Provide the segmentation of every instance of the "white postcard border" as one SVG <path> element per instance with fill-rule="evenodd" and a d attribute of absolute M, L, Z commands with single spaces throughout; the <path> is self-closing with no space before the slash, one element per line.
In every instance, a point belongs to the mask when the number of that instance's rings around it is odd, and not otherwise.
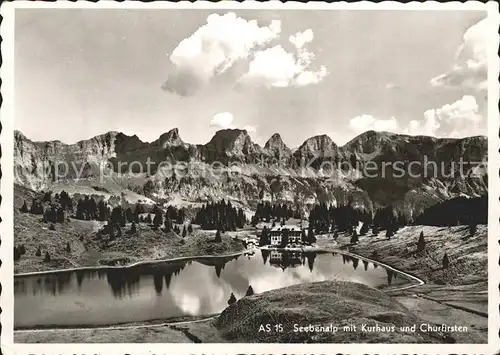
<path fill-rule="evenodd" d="M 499 16 L 499 5 L 495 2 L 482 3 L 477 1 L 440 3 L 436 2 L 411 2 L 406 4 L 395 2 L 374 3 L 365 1 L 354 3 L 339 2 L 330 4 L 317 2 L 310 3 L 269 1 L 264 3 L 252 1 L 241 3 L 226 1 L 214 3 L 204 1 L 171 3 L 159 2 L 144 3 L 137 1 L 102 1 L 95 3 L 81 1 L 75 2 L 62 1 L 48 2 L 17 1 L 2 4 L 0 10 L 3 18 L 0 31 L 3 40 L 1 46 L 3 62 L 0 72 L 2 80 L 1 92 L 3 100 L 0 113 L 2 128 L 0 138 L 2 155 L 0 161 L 2 167 L 0 215 L 2 219 L 0 226 L 1 245 L 0 250 L 0 279 L 2 287 L 0 302 L 2 310 L 0 317 L 1 325 L 1 348 L 3 353 L 10 355 L 41 354 L 173 354 L 234 354 L 305 353 L 309 354 L 358 353 L 371 353 L 388 354 L 413 353 L 443 354 L 448 353 L 491 354 L 500 352 L 499 330 L 500 320 L 499 308 L 500 302 L 499 286 L 500 282 L 500 270 L 499 266 L 500 248 L 499 242 L 500 234 L 500 181 L 499 172 L 500 164 L 499 113 L 498 109 L 499 95 L 498 77 L 499 73 L 498 39 L 496 35 L 496 48 L 490 48 L 488 59 L 488 157 L 489 175 L 488 260 L 488 312 L 488 344 L 229 344 L 72 344 L 13 344 L 13 314 L 14 306 L 12 249 L 13 245 L 13 150 L 14 90 L 14 9 L 29 8 L 135 9 L 230 9 L 329 10 L 335 9 L 362 10 L 482 10 L 492 17 L 492 34 L 498 32 Z"/>

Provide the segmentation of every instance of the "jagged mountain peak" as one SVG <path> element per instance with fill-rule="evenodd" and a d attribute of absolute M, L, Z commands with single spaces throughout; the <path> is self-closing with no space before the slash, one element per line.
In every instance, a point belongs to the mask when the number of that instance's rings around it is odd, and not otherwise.
<path fill-rule="evenodd" d="M 255 154 L 261 152 L 262 148 L 253 142 L 247 131 L 243 129 L 224 129 L 216 132 L 210 141 L 203 147 L 206 149 L 217 154 L 223 153 L 229 156 L 242 156 Z"/>
<path fill-rule="evenodd" d="M 252 141 L 247 131 L 243 129 L 224 129 L 222 130 L 218 130 L 214 135 L 208 144 L 217 144 L 221 143 L 225 145 L 226 144 L 233 143 L 237 141 Z"/>
<path fill-rule="evenodd" d="M 264 148 L 267 149 L 277 149 L 275 148 L 281 149 L 285 149 L 289 150 L 289 149 L 283 141 L 279 133 L 274 133 L 270 138 L 265 144 Z"/>
<path fill-rule="evenodd" d="M 329 136 L 325 134 L 321 135 L 318 135 L 311 137 L 304 141 L 304 143 L 297 150 L 320 151 L 324 151 L 331 150 L 337 148 L 337 146 Z"/>
<path fill-rule="evenodd" d="M 184 144 L 184 143 L 180 137 L 178 128 L 173 128 L 159 137 L 160 144 L 163 148 L 167 145 L 179 145 Z"/>

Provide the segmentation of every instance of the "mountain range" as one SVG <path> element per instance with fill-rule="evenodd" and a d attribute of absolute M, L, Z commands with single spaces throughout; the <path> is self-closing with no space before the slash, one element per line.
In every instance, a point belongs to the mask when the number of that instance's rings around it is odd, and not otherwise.
<path fill-rule="evenodd" d="M 459 139 L 404 135 L 386 132 L 366 131 L 342 146 L 336 145 L 328 135 L 319 135 L 306 139 L 297 149 L 288 148 L 278 133 L 273 134 L 263 147 L 253 142 L 246 130 L 228 129 L 217 131 L 210 141 L 204 145 L 185 143 L 175 127 L 151 143 L 143 142 L 135 135 L 129 136 L 119 132 L 110 132 L 71 144 L 65 144 L 59 141 L 33 142 L 17 130 L 14 134 L 14 183 L 35 190 L 73 188 L 77 191 L 77 186 L 91 186 L 94 190 L 118 195 L 127 190 L 154 201 L 182 201 L 201 202 L 223 198 L 229 198 L 251 208 L 261 199 L 268 199 L 306 205 L 321 202 L 355 204 L 368 209 L 389 204 L 397 206 L 411 214 L 435 203 L 457 196 L 479 196 L 487 193 L 487 168 L 483 166 L 466 166 L 465 174 L 451 176 L 446 174 L 450 169 L 456 172 L 459 161 L 487 163 L 487 138 L 482 136 L 467 137 Z M 159 162 L 183 163 L 192 173 L 186 176 L 178 174 L 174 177 L 165 174 L 165 167 L 157 166 Z M 59 163 L 66 163 L 70 170 L 58 179 L 56 177 Z M 415 176 L 397 176 L 397 166 L 412 170 Z M 216 161 L 222 166 L 217 174 L 207 172 Z M 152 162 L 150 171 L 140 173 L 139 165 L 146 166 L 148 159 Z M 338 170 L 331 167 L 346 167 L 348 163 L 359 168 L 351 170 Z M 425 159 L 429 162 L 426 176 L 422 176 Z M 372 170 L 369 177 L 364 168 Z"/>

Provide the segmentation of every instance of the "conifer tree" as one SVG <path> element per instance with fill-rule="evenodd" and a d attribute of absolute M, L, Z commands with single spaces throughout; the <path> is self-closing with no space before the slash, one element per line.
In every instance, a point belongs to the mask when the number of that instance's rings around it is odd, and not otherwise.
<path fill-rule="evenodd" d="M 217 230 L 215 238 L 215 242 L 220 242 L 222 241 L 221 234 L 220 230 Z"/>
<path fill-rule="evenodd" d="M 364 222 L 360 230 L 360 235 L 363 236 L 367 234 L 369 229 L 368 223 L 366 222 Z"/>
<path fill-rule="evenodd" d="M 185 224 L 183 227 L 182 233 L 182 237 L 185 238 L 187 234 L 187 230 Z"/>
<path fill-rule="evenodd" d="M 477 224 L 474 222 L 472 222 L 469 226 L 469 236 L 472 237 L 474 236 L 477 230 Z"/>
<path fill-rule="evenodd" d="M 52 191 L 49 191 L 45 193 L 43 198 L 42 201 L 45 202 L 52 202 Z"/>
<path fill-rule="evenodd" d="M 306 242 L 310 244 L 312 244 L 316 242 L 316 239 L 314 231 L 312 227 L 312 225 L 310 225 L 308 231 L 307 235 L 307 239 Z"/>
<path fill-rule="evenodd" d="M 449 262 L 450 264 L 449 258 L 447 254 L 448 253 L 445 253 L 442 261 L 443 269 L 447 269 L 449 266 Z"/>
<path fill-rule="evenodd" d="M 193 231 L 192 225 L 193 224 L 189 223 L 188 228 L 188 232 L 190 235 Z"/>
<path fill-rule="evenodd" d="M 228 301 L 228 305 L 231 305 L 237 301 L 236 298 L 232 292 Z"/>
<path fill-rule="evenodd" d="M 289 232 L 287 228 L 283 228 L 282 231 L 282 237 L 280 246 L 283 248 L 284 248 L 288 245 L 289 241 Z"/>
<path fill-rule="evenodd" d="M 167 233 L 172 231 L 172 222 L 170 218 L 166 217 L 165 220 L 164 225 L 164 229 L 166 233 L 167 231 Z"/>
<path fill-rule="evenodd" d="M 44 258 L 44 262 L 49 262 L 51 261 L 51 257 L 48 251 L 46 251 Z"/>
<path fill-rule="evenodd" d="M 21 208 L 20 207 L 20 212 L 25 213 L 29 212 L 28 211 L 28 209 L 27 204 L 25 199 L 24 202 Z"/>
<path fill-rule="evenodd" d="M 269 235 L 269 234 L 268 230 L 266 226 L 264 226 L 261 232 L 260 238 L 259 241 L 259 246 L 264 246 L 270 244 Z"/>
<path fill-rule="evenodd" d="M 352 244 L 357 244 L 359 240 L 358 235 L 356 230 L 353 230 L 353 231 L 350 242 Z"/>
<path fill-rule="evenodd" d="M 67 253 L 70 253 L 71 251 L 71 249 L 69 241 L 66 243 L 66 248 L 65 248 Z"/>
<path fill-rule="evenodd" d="M 35 256 L 40 257 L 41 255 L 41 251 L 40 247 L 38 247 L 35 253 Z"/>
<path fill-rule="evenodd" d="M 19 252 L 18 248 L 15 245 L 14 247 L 14 261 L 18 261 L 20 259 L 21 255 Z"/>
<path fill-rule="evenodd" d="M 152 224 L 152 217 L 150 213 L 149 212 L 146 218 L 146 223 L 148 224 Z"/>
<path fill-rule="evenodd" d="M 56 219 L 57 223 L 64 223 L 65 221 L 65 213 L 63 208 L 62 207 L 58 207 L 56 211 Z"/>
<path fill-rule="evenodd" d="M 81 199 L 79 199 L 77 204 L 76 213 L 76 218 L 82 220 L 86 219 L 85 218 L 84 211 L 83 200 Z"/>
<path fill-rule="evenodd" d="M 387 239 L 391 240 L 390 239 L 393 235 L 393 231 L 392 226 L 390 223 L 387 227 L 386 232 L 386 239 Z"/>
<path fill-rule="evenodd" d="M 98 202 L 97 206 L 98 216 L 98 220 L 100 221 L 104 221 L 108 220 L 108 210 L 106 205 L 104 201 L 102 200 Z"/>
<path fill-rule="evenodd" d="M 250 296 L 254 295 L 254 291 L 251 285 L 250 284 L 246 292 L 245 296 Z"/>
<path fill-rule="evenodd" d="M 423 231 L 421 231 L 417 244 L 417 252 L 423 251 L 425 248 L 425 244 L 424 235 Z"/>
<path fill-rule="evenodd" d="M 156 228 L 160 227 L 163 223 L 163 217 L 161 209 L 157 207 L 155 207 L 155 216 L 153 220 L 153 224 L 154 228 Z"/>
<path fill-rule="evenodd" d="M 135 218 L 134 213 L 133 213 L 131 208 L 129 206 L 126 210 L 125 215 L 126 213 L 126 220 L 129 224 L 130 223 L 134 222 Z"/>
<path fill-rule="evenodd" d="M 130 232 L 132 233 L 136 233 L 137 231 L 136 225 L 135 222 L 132 222 Z"/>
<path fill-rule="evenodd" d="M 26 249 L 24 245 L 25 244 L 21 244 L 18 250 L 19 250 L 19 254 L 22 255 L 26 254 Z"/>

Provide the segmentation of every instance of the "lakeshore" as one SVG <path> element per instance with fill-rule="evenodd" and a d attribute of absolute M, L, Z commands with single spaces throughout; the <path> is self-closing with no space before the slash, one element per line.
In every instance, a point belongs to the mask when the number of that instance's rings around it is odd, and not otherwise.
<path fill-rule="evenodd" d="M 413 226 L 402 229 L 389 240 L 381 236 L 361 236 L 358 245 L 350 245 L 347 236 L 340 235 L 336 243 L 326 235 L 318 237 L 318 248 L 345 252 L 365 258 L 410 274 L 423 281 L 396 288 L 389 288 L 379 291 L 391 298 L 419 320 L 420 324 L 430 324 L 429 329 L 433 329 L 442 324 L 448 327 L 463 327 L 468 331 L 454 332 L 450 334 L 455 342 L 479 343 L 487 340 L 487 315 L 486 268 L 481 262 L 481 254 L 486 252 L 486 226 L 478 226 L 478 232 L 466 243 L 464 239 L 466 232 L 463 227 L 444 228 L 420 226 Z M 189 342 L 211 342 L 244 341 L 236 334 L 236 339 L 229 340 L 216 326 L 221 314 L 204 319 L 184 319 L 180 322 L 165 320 L 151 323 L 125 324 L 103 328 L 27 330 L 15 332 L 16 341 L 23 342 L 78 342 L 91 337 L 96 342 L 118 342 L 124 339 L 132 339 L 150 342 Z M 422 230 L 427 236 L 429 252 L 420 257 L 409 258 L 406 254 L 414 247 L 416 237 Z M 450 270 L 440 270 L 436 263 L 437 257 L 443 250 L 454 245 L 454 250 L 450 253 L 453 257 Z M 262 293 L 258 297 L 263 303 L 274 294 L 284 296 L 308 287 L 304 284 Z M 316 281 L 315 286 L 318 293 L 325 293 L 331 285 Z M 292 304 L 286 299 L 275 306 L 282 308 L 285 315 Z M 460 258 L 460 254 L 464 252 L 473 247 L 475 262 L 469 257 Z M 307 303 L 316 301 L 313 296 L 302 299 Z M 355 283 L 354 288 L 363 286 Z"/>

